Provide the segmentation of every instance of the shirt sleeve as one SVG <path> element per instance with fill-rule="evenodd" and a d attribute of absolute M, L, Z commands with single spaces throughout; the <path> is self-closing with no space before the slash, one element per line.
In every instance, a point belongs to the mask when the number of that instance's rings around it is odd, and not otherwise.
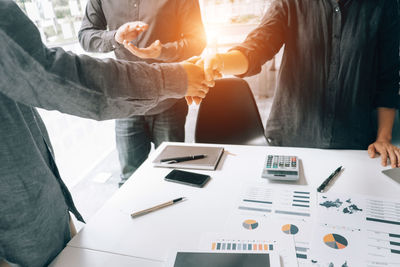
<path fill-rule="evenodd" d="M 114 50 L 120 45 L 115 41 L 115 37 L 116 30 L 108 31 L 107 28 L 107 21 L 103 12 L 100 0 L 89 0 L 87 4 L 81 27 L 78 36 L 79 41 L 84 50 L 91 52 L 109 52 Z"/>
<path fill-rule="evenodd" d="M 162 101 L 168 98 L 180 98 L 184 96 L 187 88 L 187 78 L 184 69 L 178 64 L 149 64 L 141 62 L 115 61 L 110 59 L 100 60 L 83 55 L 79 56 L 65 51 L 60 48 L 47 48 L 41 41 L 39 32 L 33 24 L 23 13 L 13 1 L 8 1 L 0 6 L 0 38 L 1 42 L 0 51 L 0 92 L 13 100 L 31 106 L 52 110 L 58 110 L 65 113 L 98 120 L 127 117 L 131 115 L 142 115 Z"/>
<path fill-rule="evenodd" d="M 258 27 L 251 32 L 250 32 L 243 43 L 230 49 L 231 50 L 239 50 L 247 57 L 249 64 L 247 72 L 238 77 L 243 77 L 255 75 L 261 71 L 261 67 L 277 53 L 278 53 L 285 41 L 285 34 L 288 26 L 288 8 L 285 1 L 274 1 L 269 8 Z"/>
<path fill-rule="evenodd" d="M 202 21 L 200 9 L 198 0 L 176 0 L 177 10 L 177 17 L 179 21 L 180 28 L 179 29 L 181 38 L 173 42 L 170 42 L 163 44 L 161 54 L 157 59 L 166 62 L 175 62 L 184 60 L 197 55 L 201 54 L 206 45 L 206 37 L 204 27 Z"/>
<path fill-rule="evenodd" d="M 399 109 L 400 104 L 399 89 L 399 66 L 400 68 L 399 59 L 399 34 L 400 30 L 399 21 L 399 9 L 397 0 L 387 0 L 384 9 L 380 23 L 378 45 L 378 78 L 377 89 L 375 97 L 375 107 L 381 107 L 394 108 Z"/>

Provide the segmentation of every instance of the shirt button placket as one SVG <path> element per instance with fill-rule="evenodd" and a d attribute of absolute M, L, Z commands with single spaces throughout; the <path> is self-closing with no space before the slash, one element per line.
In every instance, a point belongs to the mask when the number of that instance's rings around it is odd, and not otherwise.
<path fill-rule="evenodd" d="M 132 0 L 131 3 L 131 20 L 134 21 L 140 21 L 139 14 L 139 5 L 140 1 L 138 0 Z M 136 46 L 138 46 L 138 40 L 136 39 L 131 42 Z"/>
<path fill-rule="evenodd" d="M 332 54 L 330 70 L 329 85 L 327 93 L 327 108 L 325 116 L 325 122 L 326 124 L 324 137 L 326 142 L 330 144 L 332 140 L 332 136 L 334 120 L 335 108 L 336 104 L 335 99 L 337 90 L 339 85 L 337 80 L 340 62 L 340 49 L 341 27 L 341 15 L 339 6 L 335 6 L 334 8 L 332 34 Z"/>

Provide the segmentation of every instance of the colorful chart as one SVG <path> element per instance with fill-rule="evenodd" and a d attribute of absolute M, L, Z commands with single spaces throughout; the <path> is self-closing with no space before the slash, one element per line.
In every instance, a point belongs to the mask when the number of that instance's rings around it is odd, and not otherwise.
<path fill-rule="evenodd" d="M 243 225 L 243 227 L 249 230 L 252 230 L 257 228 L 258 226 L 258 222 L 252 219 L 247 219 L 249 220 L 245 220 L 242 225 Z"/>
<path fill-rule="evenodd" d="M 282 231 L 287 234 L 293 235 L 297 234 L 299 230 L 297 226 L 292 224 L 287 224 L 282 226 Z"/>
<path fill-rule="evenodd" d="M 211 246 L 211 250 L 224 251 L 228 250 L 235 251 L 273 251 L 274 249 L 274 245 L 270 243 L 267 243 L 263 241 L 239 241 L 241 240 L 234 241 L 220 240 L 222 241 L 212 242 Z"/>
<path fill-rule="evenodd" d="M 323 240 L 326 245 L 332 248 L 337 249 L 343 249 L 347 247 L 348 243 L 347 239 L 344 237 L 338 234 L 328 234 L 324 236 Z"/>

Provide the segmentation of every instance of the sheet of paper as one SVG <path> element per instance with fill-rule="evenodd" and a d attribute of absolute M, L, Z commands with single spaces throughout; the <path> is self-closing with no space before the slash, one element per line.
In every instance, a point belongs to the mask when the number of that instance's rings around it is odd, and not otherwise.
<path fill-rule="evenodd" d="M 400 266 L 400 203 L 393 200 L 372 198 L 372 197 L 361 195 L 348 195 L 340 194 L 326 193 L 318 195 L 316 221 L 315 219 L 311 250 L 312 254 L 311 258 L 315 266 Z"/>
<path fill-rule="evenodd" d="M 297 266 L 297 261 L 295 255 L 293 239 L 291 238 L 281 238 L 276 235 L 271 230 L 248 233 L 244 232 L 207 233 L 204 234 L 199 245 L 199 250 L 204 250 L 220 252 L 227 251 L 235 251 L 238 253 L 262 253 L 273 252 L 278 254 L 280 258 L 280 266 L 287 267 Z M 264 233 L 259 236 L 260 232 Z"/>
<path fill-rule="evenodd" d="M 311 232 L 313 220 L 313 216 L 316 200 L 316 195 L 315 191 L 306 186 L 275 186 L 273 187 L 262 184 L 255 183 L 250 185 L 244 186 L 244 190 L 238 201 L 236 214 L 251 216 L 251 215 L 269 218 L 275 222 L 275 226 L 274 231 L 283 236 L 291 236 L 295 243 L 295 248 L 299 266 L 308 266 L 310 263 L 309 253 L 311 245 Z"/>

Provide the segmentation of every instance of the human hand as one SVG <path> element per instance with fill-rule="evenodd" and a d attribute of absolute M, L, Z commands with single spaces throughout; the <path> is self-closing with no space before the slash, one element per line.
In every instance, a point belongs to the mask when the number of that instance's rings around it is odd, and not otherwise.
<path fill-rule="evenodd" d="M 180 63 L 185 70 L 186 74 L 187 74 L 188 86 L 187 92 L 185 96 L 186 102 L 187 100 L 188 105 L 191 105 L 193 101 L 198 105 L 204 97 L 205 97 L 209 90 L 208 86 L 204 83 L 204 73 L 203 68 L 199 66 L 188 61 L 184 61 Z"/>
<path fill-rule="evenodd" d="M 124 47 L 128 50 L 134 55 L 138 57 L 143 59 L 156 58 L 160 56 L 161 54 L 162 45 L 160 41 L 158 39 L 149 46 L 145 48 L 139 48 L 127 41 L 124 41 Z"/>
<path fill-rule="evenodd" d="M 194 64 L 203 68 L 204 64 L 204 63 L 203 59 L 199 56 L 194 56 L 190 58 L 185 61 Z M 200 97 L 192 96 L 185 96 L 186 101 L 188 105 L 190 105 L 194 102 L 198 105 L 202 102 L 202 98 Z M 214 81 L 210 82 L 208 82 L 204 80 L 203 83 L 204 84 L 208 87 L 213 87 L 214 85 Z"/>
<path fill-rule="evenodd" d="M 380 154 L 381 158 L 381 162 L 382 166 L 386 166 L 387 165 L 387 161 L 388 157 L 390 160 L 391 168 L 400 167 L 400 149 L 394 145 L 389 142 L 391 141 L 385 140 L 376 140 L 375 142 L 368 146 L 368 153 L 371 158 L 375 157 L 377 153 Z"/>
<path fill-rule="evenodd" d="M 135 21 L 133 22 L 128 22 L 120 26 L 117 31 L 115 35 L 115 39 L 117 43 L 123 44 L 125 40 L 126 41 L 129 42 L 137 38 L 138 35 L 148 29 L 148 25 L 146 23 L 139 21 Z"/>
<path fill-rule="evenodd" d="M 214 84 L 214 80 L 222 77 L 222 72 L 224 63 L 222 57 L 218 54 L 213 54 L 211 55 L 205 56 L 201 63 L 203 64 L 204 71 L 205 75 L 205 78 L 206 82 Z"/>

